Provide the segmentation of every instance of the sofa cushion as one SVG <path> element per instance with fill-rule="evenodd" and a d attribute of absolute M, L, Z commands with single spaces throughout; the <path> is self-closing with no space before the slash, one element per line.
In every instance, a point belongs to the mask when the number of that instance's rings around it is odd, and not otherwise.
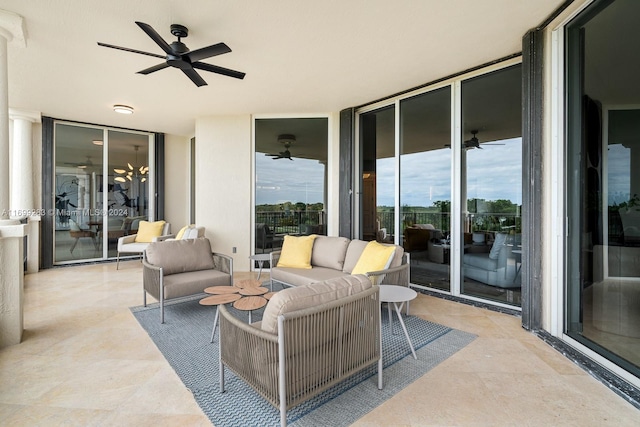
<path fill-rule="evenodd" d="M 356 239 L 355 239 L 350 242 L 346 252 L 344 264 L 342 271 L 350 274 L 353 270 L 357 263 L 368 242 Z"/>
<path fill-rule="evenodd" d="M 311 267 L 311 259 L 314 241 L 317 236 L 315 235 L 303 236 L 296 236 L 286 235 L 285 237 L 277 267 L 301 268 L 310 269 Z"/>
<path fill-rule="evenodd" d="M 496 259 L 492 259 L 485 253 L 472 253 L 468 254 L 463 254 L 463 263 L 465 267 L 475 267 L 480 269 L 493 271 L 497 270 L 498 262 Z"/>
<path fill-rule="evenodd" d="M 506 241 L 507 235 L 503 233 L 497 233 L 491 249 L 489 254 L 489 258 L 494 259 L 498 259 L 501 250 Z"/>
<path fill-rule="evenodd" d="M 313 244 L 313 249 L 311 257 L 311 265 L 314 267 L 325 267 L 341 271 L 343 270 L 346 252 L 349 245 L 350 240 L 344 237 L 322 236 L 317 236 Z"/>
<path fill-rule="evenodd" d="M 192 295 L 203 292 L 205 288 L 212 286 L 231 286 L 231 276 L 218 270 L 212 269 L 187 272 L 180 274 L 176 274 L 165 276 L 163 281 L 164 285 L 164 298 L 169 299 Z"/>
<path fill-rule="evenodd" d="M 369 242 L 355 239 L 350 242 L 346 252 L 344 266 L 342 271 L 351 274 L 354 268 L 358 262 L 362 253 Z M 383 246 L 390 246 L 395 248 L 394 256 L 389 264 L 389 268 L 401 266 L 404 253 L 404 248 L 401 247 L 394 244 L 383 244 Z"/>
<path fill-rule="evenodd" d="M 324 267 L 314 267 L 310 269 L 284 268 L 278 267 L 271 269 L 271 279 L 294 286 L 301 286 L 334 278 L 349 275 L 340 270 Z"/>
<path fill-rule="evenodd" d="M 370 241 L 366 246 L 351 273 L 352 274 L 365 274 L 369 272 L 382 270 L 388 268 L 395 254 L 395 246 L 383 245 L 375 241 Z"/>
<path fill-rule="evenodd" d="M 154 237 L 159 237 L 162 233 L 165 223 L 164 219 L 159 221 L 152 222 L 144 221 L 140 221 L 139 224 L 135 242 L 152 242 Z"/>
<path fill-rule="evenodd" d="M 309 285 L 286 289 L 276 293 L 270 300 L 265 309 L 262 320 L 261 326 L 262 330 L 271 333 L 277 333 L 277 319 L 281 314 L 288 313 L 307 308 L 315 307 L 322 304 L 355 294 L 370 288 L 372 284 L 366 276 L 362 275 L 349 275 L 338 278 L 332 279 L 322 282 Z"/>
<path fill-rule="evenodd" d="M 163 272 L 165 276 L 174 274 L 215 268 L 209 239 L 203 238 L 197 239 L 179 240 L 170 240 L 162 242 L 156 242 L 149 244 L 146 250 L 146 256 L 149 263 L 163 268 Z"/>
<path fill-rule="evenodd" d="M 435 230 L 435 227 L 431 224 L 414 224 L 413 228 L 414 227 L 419 229 L 434 230 Z"/>

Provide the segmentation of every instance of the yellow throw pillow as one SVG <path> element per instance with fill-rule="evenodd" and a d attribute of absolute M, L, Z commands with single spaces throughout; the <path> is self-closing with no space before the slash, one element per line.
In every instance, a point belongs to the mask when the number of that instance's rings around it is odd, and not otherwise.
<path fill-rule="evenodd" d="M 176 240 L 181 240 L 183 236 L 187 229 L 195 227 L 194 226 L 194 224 L 190 224 L 192 225 L 183 226 L 185 227 L 181 228 L 175 237 Z"/>
<path fill-rule="evenodd" d="M 152 242 L 154 238 L 160 236 L 163 230 L 165 223 L 164 219 L 160 221 L 151 222 L 145 221 L 140 221 L 137 234 L 134 242 Z"/>
<path fill-rule="evenodd" d="M 310 263 L 313 245 L 316 235 L 302 236 L 293 236 L 285 235 L 280 257 L 278 261 L 277 267 L 301 268 L 308 269 L 312 268 Z"/>
<path fill-rule="evenodd" d="M 365 274 L 369 272 L 384 270 L 389 266 L 395 253 L 395 246 L 390 246 L 381 244 L 375 241 L 370 241 L 366 246 L 353 269 L 351 274 L 355 275 L 358 274 Z"/>

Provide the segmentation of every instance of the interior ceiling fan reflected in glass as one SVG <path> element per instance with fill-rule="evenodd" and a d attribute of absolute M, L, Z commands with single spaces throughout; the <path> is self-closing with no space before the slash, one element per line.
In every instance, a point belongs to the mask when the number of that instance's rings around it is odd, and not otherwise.
<path fill-rule="evenodd" d="M 139 146 L 135 144 L 134 149 L 136 153 L 135 156 L 135 166 L 128 162 L 127 164 L 127 168 L 113 168 L 114 172 L 119 176 L 114 177 L 114 181 L 118 182 L 122 182 L 133 181 L 133 179 L 140 179 L 140 182 L 145 182 L 147 178 L 149 167 L 144 165 L 138 166 L 137 156 L 139 150 Z"/>

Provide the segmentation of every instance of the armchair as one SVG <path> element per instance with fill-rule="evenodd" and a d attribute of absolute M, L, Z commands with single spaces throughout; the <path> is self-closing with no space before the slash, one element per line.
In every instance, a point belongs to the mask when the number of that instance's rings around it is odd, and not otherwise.
<path fill-rule="evenodd" d="M 224 305 L 219 305 L 220 315 L 220 390 L 224 392 L 225 368 L 229 368 L 252 387 L 273 406 L 280 409 L 281 426 L 286 426 L 288 410 L 319 394 L 364 368 L 378 363 L 378 388 L 382 390 L 382 372 L 379 288 L 362 275 L 332 279 L 322 282 L 283 290 L 275 294 L 267 305 L 261 323 L 249 324 L 233 316 Z"/>
<path fill-rule="evenodd" d="M 280 236 L 276 236 L 269 226 L 263 223 L 256 223 L 256 231 L 255 240 L 256 250 L 259 248 L 264 253 L 266 249 L 273 249 L 282 245 L 284 238 Z"/>
<path fill-rule="evenodd" d="M 186 226 L 175 235 L 171 234 L 163 235 L 158 237 L 156 241 L 177 240 L 197 239 L 198 238 L 205 237 L 205 227 L 201 226 L 202 227 L 190 226 Z"/>
<path fill-rule="evenodd" d="M 510 268 L 508 260 L 513 257 L 511 252 L 513 247 L 507 244 L 507 235 L 502 233 L 497 233 L 491 249 L 489 253 L 464 253 L 462 263 L 465 277 L 493 286 L 504 288 L 517 288 L 521 286 L 517 279 L 517 271 L 514 258 L 513 268 Z"/>
<path fill-rule="evenodd" d="M 98 244 L 96 239 L 96 235 L 95 231 L 88 229 L 83 229 L 73 220 L 69 218 L 69 232 L 71 237 L 75 239 L 70 249 L 70 251 L 72 254 L 80 238 L 86 237 L 91 238 L 93 242 L 94 248 L 98 249 Z"/>
<path fill-rule="evenodd" d="M 123 236 L 118 239 L 117 254 L 117 269 L 119 269 L 120 253 L 133 253 L 138 254 L 141 256 L 150 243 L 157 241 L 162 236 L 170 234 L 170 223 L 165 222 L 163 226 L 162 231 L 159 236 L 156 236 L 144 241 L 138 238 L 138 234 L 134 234 Z"/>

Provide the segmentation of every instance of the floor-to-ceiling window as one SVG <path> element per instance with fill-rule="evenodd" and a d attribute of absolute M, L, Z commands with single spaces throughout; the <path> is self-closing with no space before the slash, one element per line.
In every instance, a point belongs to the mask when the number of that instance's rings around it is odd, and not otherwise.
<path fill-rule="evenodd" d="M 461 293 L 518 306 L 521 302 L 521 282 L 520 271 L 522 256 L 521 225 L 522 187 L 521 64 L 462 81 L 461 88 L 462 127 L 461 178 L 462 241 L 464 245 L 464 254 L 462 258 L 462 272 Z"/>
<path fill-rule="evenodd" d="M 54 222 L 54 263 L 69 263 L 88 260 L 112 258 L 116 256 L 118 238 L 136 232 L 139 221 L 149 219 L 149 190 L 150 182 L 149 149 L 154 137 L 148 133 L 118 130 L 74 123 L 56 122 L 54 126 L 54 146 L 55 156 L 53 205 L 55 209 Z"/>
<path fill-rule="evenodd" d="M 441 88 L 400 101 L 400 187 L 401 243 L 410 256 L 411 268 L 410 276 L 413 283 L 450 291 L 450 242 L 449 232 L 451 228 L 451 86 Z"/>
<path fill-rule="evenodd" d="M 360 239 L 400 243 L 409 254 L 411 282 L 415 285 L 518 308 L 521 304 L 521 287 L 520 270 L 522 263 L 521 218 L 522 210 L 521 66 L 518 60 L 513 59 L 451 79 L 372 106 L 365 106 L 357 112 L 360 161 L 360 196 L 357 203 Z"/>
<path fill-rule="evenodd" d="M 571 337 L 637 376 L 640 372 L 640 171 L 637 165 L 640 161 L 640 86 L 636 83 L 640 71 L 640 37 L 637 31 L 637 18 L 640 14 L 640 3 L 634 0 L 594 1 L 566 27 L 567 145 L 567 197 L 568 235 L 566 255 L 567 289 L 565 332 Z"/>
<path fill-rule="evenodd" d="M 257 118 L 254 123 L 255 139 L 255 254 L 267 253 L 282 246 L 284 235 L 326 234 L 327 186 L 328 117 L 311 117 L 309 118 Z"/>

